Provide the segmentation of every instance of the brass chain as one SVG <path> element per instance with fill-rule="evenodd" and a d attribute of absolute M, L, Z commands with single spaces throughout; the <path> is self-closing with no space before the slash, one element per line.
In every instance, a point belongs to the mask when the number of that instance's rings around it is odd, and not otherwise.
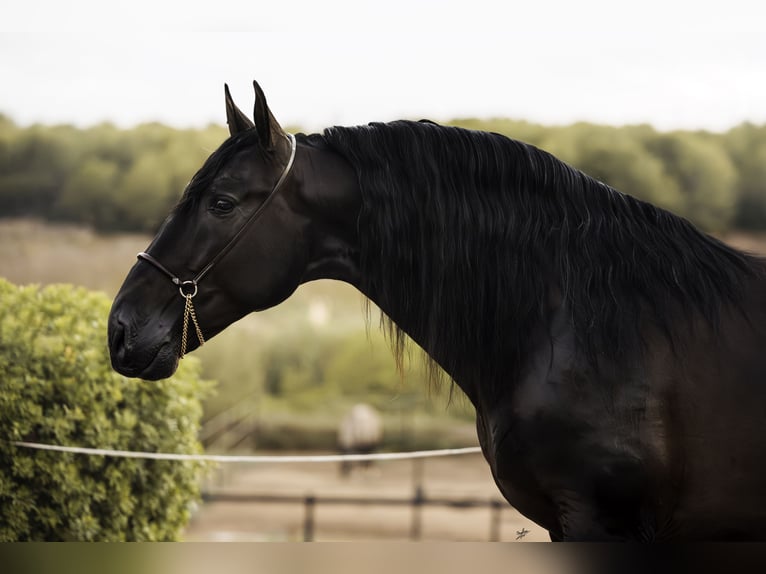
<path fill-rule="evenodd" d="M 197 320 L 195 310 L 192 301 L 193 296 L 189 294 L 184 295 L 186 300 L 185 304 L 182 334 L 180 353 L 180 358 L 183 358 L 186 352 L 187 346 L 188 322 L 190 316 L 194 325 L 197 337 L 199 342 L 199 346 L 202 346 L 205 342 L 204 338 Z"/>

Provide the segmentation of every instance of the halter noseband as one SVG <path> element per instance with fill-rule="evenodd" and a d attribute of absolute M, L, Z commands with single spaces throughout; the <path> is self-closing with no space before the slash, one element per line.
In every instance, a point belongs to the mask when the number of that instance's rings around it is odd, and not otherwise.
<path fill-rule="evenodd" d="M 173 284 L 178 286 L 180 295 L 186 299 L 180 355 L 181 359 L 185 355 L 187 338 L 188 322 L 190 316 L 195 327 L 200 346 L 205 342 L 196 318 L 192 300 L 197 294 L 198 284 L 201 280 L 233 247 L 242 236 L 247 228 L 259 217 L 270 203 L 289 175 L 295 159 L 297 143 L 293 134 L 285 134 L 291 146 L 290 157 L 279 178 L 269 194 L 261 204 L 249 217 L 236 233 L 203 268 L 194 278 L 187 280 L 182 280 L 150 254 L 142 251 L 136 255 L 139 260 L 144 260 L 169 277 Z"/>

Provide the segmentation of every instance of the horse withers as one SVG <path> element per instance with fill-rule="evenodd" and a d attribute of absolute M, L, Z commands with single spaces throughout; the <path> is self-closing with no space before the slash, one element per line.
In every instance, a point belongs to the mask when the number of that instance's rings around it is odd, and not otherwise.
<path fill-rule="evenodd" d="M 321 135 L 286 134 L 273 116 L 257 83 L 254 122 L 237 108 L 225 90 L 230 137 L 204 163 L 116 296 L 109 319 L 109 345 L 114 369 L 126 375 L 158 380 L 173 373 L 183 352 L 191 351 L 246 314 L 280 304 L 302 283 L 328 277 L 353 284 L 382 310 L 395 354 L 402 354 L 405 335 L 417 342 L 440 369 L 432 369 L 435 378 L 450 378 L 476 407 L 478 439 L 499 489 L 513 506 L 550 532 L 552 540 L 766 540 L 766 313 L 765 262 L 728 247 L 677 216 L 615 190 L 534 147 L 496 134 L 410 121 L 327 128 Z"/>

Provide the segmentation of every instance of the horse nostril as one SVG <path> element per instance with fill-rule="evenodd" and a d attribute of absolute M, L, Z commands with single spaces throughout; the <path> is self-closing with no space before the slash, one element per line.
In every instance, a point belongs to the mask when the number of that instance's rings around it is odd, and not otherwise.
<path fill-rule="evenodd" d="M 109 337 L 109 344 L 112 355 L 117 355 L 124 356 L 125 352 L 130 350 L 130 347 L 128 330 L 120 319 L 114 319 L 110 322 Z"/>

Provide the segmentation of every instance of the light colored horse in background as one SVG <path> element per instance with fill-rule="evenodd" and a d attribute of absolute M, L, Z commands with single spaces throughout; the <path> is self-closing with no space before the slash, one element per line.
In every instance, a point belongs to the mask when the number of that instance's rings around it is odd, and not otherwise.
<path fill-rule="evenodd" d="M 382 440 L 383 434 L 383 428 L 381 416 L 372 406 L 361 403 L 353 406 L 349 413 L 343 418 L 339 426 L 337 439 L 339 451 L 343 454 L 369 454 L 378 448 Z M 341 476 L 348 476 L 352 469 L 352 461 L 342 461 L 340 468 Z M 358 464 L 364 467 L 369 467 L 370 461 L 364 461 Z"/>

